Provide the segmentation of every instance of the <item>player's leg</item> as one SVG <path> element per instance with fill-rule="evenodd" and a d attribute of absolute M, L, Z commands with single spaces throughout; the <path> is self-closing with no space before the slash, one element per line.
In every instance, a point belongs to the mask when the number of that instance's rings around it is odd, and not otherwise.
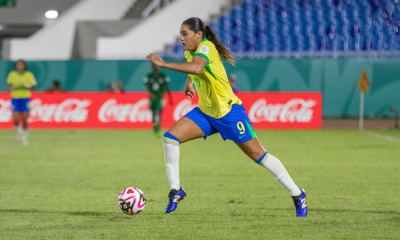
<path fill-rule="evenodd" d="M 161 111 L 162 110 L 157 109 L 153 110 L 153 130 L 156 137 L 160 137 L 160 127 L 161 123 L 160 121 Z"/>
<path fill-rule="evenodd" d="M 16 131 L 16 141 L 21 141 L 22 135 L 22 129 L 19 125 L 20 117 L 20 108 L 19 99 L 13 99 L 11 100 L 12 110 L 12 114 L 14 126 L 14 128 Z"/>
<path fill-rule="evenodd" d="M 153 114 L 153 130 L 156 137 L 160 137 L 161 120 L 161 116 L 162 102 L 160 99 L 150 99 L 150 108 Z"/>
<path fill-rule="evenodd" d="M 278 158 L 268 153 L 262 146 L 257 137 L 253 138 L 253 139 L 243 143 L 236 143 L 242 151 L 254 161 L 265 168 L 274 175 L 277 180 L 286 188 L 292 197 L 294 203 L 296 208 L 296 217 L 306 217 L 308 209 L 307 208 L 305 190 L 298 188 L 283 165 Z"/>
<path fill-rule="evenodd" d="M 190 119 L 186 117 L 183 117 L 174 124 L 164 135 L 164 154 L 168 178 L 170 185 L 171 190 L 180 190 L 179 171 L 179 157 L 180 153 L 179 149 L 179 145 L 185 142 L 195 139 L 200 138 L 205 136 L 205 134 L 199 126 Z"/>
<path fill-rule="evenodd" d="M 272 173 L 276 178 L 289 192 L 291 196 L 299 196 L 301 193 L 301 191 L 294 182 L 281 162 L 274 156 L 268 153 L 263 147 L 259 141 L 257 137 L 253 138 L 253 139 L 243 143 L 236 143 L 242 151 L 254 161 L 262 166 Z"/>
<path fill-rule="evenodd" d="M 13 118 L 14 128 L 16 131 L 16 141 L 21 141 L 22 135 L 22 128 L 19 126 L 20 114 L 19 112 L 15 112 L 15 110 L 12 114 Z"/>
<path fill-rule="evenodd" d="M 169 201 L 165 212 L 169 213 L 176 210 L 178 202 L 182 200 L 186 195 L 185 190 L 180 186 L 179 171 L 179 144 L 198 138 L 203 138 L 211 134 L 212 134 L 212 129 L 210 124 L 201 113 L 199 109 L 195 108 L 174 124 L 164 135 L 164 154 L 167 173 L 170 186 Z"/>
<path fill-rule="evenodd" d="M 215 119 L 211 121 L 217 128 L 224 139 L 229 139 L 235 142 L 244 153 L 257 163 L 265 168 L 274 175 L 279 182 L 287 189 L 291 196 L 297 199 L 302 196 L 302 192 L 296 185 L 281 162 L 274 156 L 268 153 L 263 147 L 259 141 L 255 133 L 251 123 L 242 105 L 233 105 L 231 111 L 221 119 Z"/>
<path fill-rule="evenodd" d="M 28 122 L 29 112 L 23 112 L 22 114 L 22 118 L 23 122 L 22 120 L 23 125 L 22 132 L 22 143 L 25 145 L 29 144 L 28 143 Z"/>

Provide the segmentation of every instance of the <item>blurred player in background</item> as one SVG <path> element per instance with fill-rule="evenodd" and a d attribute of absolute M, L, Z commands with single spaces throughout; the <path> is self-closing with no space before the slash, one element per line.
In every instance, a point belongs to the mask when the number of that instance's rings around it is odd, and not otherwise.
<path fill-rule="evenodd" d="M 112 82 L 107 85 L 109 91 L 112 92 L 116 93 L 117 94 L 123 94 L 125 93 L 124 86 L 123 82 L 121 80 L 117 80 L 117 81 Z"/>
<path fill-rule="evenodd" d="M 178 202 L 186 196 L 185 190 L 180 186 L 179 173 L 179 144 L 198 138 L 205 138 L 218 132 L 224 140 L 228 139 L 234 141 L 241 150 L 256 163 L 262 166 L 272 173 L 276 178 L 286 189 L 292 197 L 296 210 L 296 217 L 305 217 L 307 213 L 306 195 L 304 190 L 299 188 L 294 182 L 279 159 L 267 152 L 259 141 L 240 99 L 233 93 L 221 58 L 234 65 L 235 58 L 224 45 L 219 42 L 217 37 L 211 28 L 207 26 L 198 18 L 189 18 L 182 23 L 180 31 L 182 44 L 185 50 L 186 63 L 175 63 L 165 62 L 154 54 L 147 55 L 147 59 L 161 67 L 189 74 L 185 89 L 185 95 L 190 99 L 195 95 L 194 84 L 199 97 L 198 106 L 188 113 L 174 124 L 164 135 L 164 151 L 167 173 L 170 186 L 169 201 L 165 212 L 169 213 L 176 210 Z"/>
<path fill-rule="evenodd" d="M 59 93 L 64 92 L 61 87 L 61 82 L 58 80 L 54 80 L 51 88 L 46 89 L 45 92 L 50 93 Z"/>
<path fill-rule="evenodd" d="M 152 62 L 152 72 L 147 75 L 144 79 L 144 83 L 145 83 L 150 95 L 149 98 L 149 103 L 153 118 L 153 127 L 154 133 L 156 137 L 160 137 L 161 119 L 161 115 L 163 107 L 164 93 L 166 90 L 169 95 L 169 100 L 171 105 L 173 104 L 172 95 L 169 86 L 170 78 L 163 73 L 159 71 L 158 67 Z"/>
<path fill-rule="evenodd" d="M 16 141 L 22 141 L 23 145 L 28 145 L 27 137 L 28 139 L 28 120 L 30 107 L 31 91 L 36 87 L 36 81 L 34 75 L 30 72 L 28 70 L 26 62 L 23 60 L 18 60 L 15 65 L 15 70 L 10 72 L 7 79 L 7 83 L 11 92 L 12 109 L 13 115 L 14 126 L 17 132 Z M 20 126 L 20 115 L 22 115 L 22 129 Z"/>

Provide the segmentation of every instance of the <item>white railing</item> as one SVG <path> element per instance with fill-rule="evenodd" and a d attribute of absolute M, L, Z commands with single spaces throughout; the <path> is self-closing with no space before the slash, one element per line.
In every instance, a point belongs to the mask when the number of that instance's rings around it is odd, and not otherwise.
<path fill-rule="evenodd" d="M 157 13 L 158 12 L 161 10 L 161 0 L 153 0 L 150 5 L 148 5 L 146 9 L 141 14 L 143 18 L 147 18 L 154 9 Z M 169 5 L 170 4 L 170 0 L 164 0 L 164 7 Z"/>

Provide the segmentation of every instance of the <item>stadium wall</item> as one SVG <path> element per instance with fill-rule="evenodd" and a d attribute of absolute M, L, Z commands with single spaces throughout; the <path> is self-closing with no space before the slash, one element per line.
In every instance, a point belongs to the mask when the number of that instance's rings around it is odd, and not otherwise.
<path fill-rule="evenodd" d="M 323 96 L 323 117 L 338 116 L 357 116 L 359 112 L 359 95 L 358 82 L 364 69 L 367 73 L 371 86 L 365 98 L 365 114 L 370 116 L 383 115 L 390 115 L 388 107 L 396 107 L 400 110 L 400 58 L 358 58 L 347 59 L 343 58 L 331 59 L 301 59 L 275 59 L 255 60 L 245 59 L 239 60 L 235 67 L 226 64 L 227 74 L 235 74 L 237 78 L 237 83 L 241 90 L 247 92 L 252 91 L 321 92 Z M 51 86 L 53 80 L 59 79 L 64 90 L 78 92 L 107 91 L 107 83 L 117 80 L 124 81 L 125 91 L 146 91 L 142 80 L 151 70 L 150 64 L 144 60 L 116 61 L 79 60 L 81 61 L 36 61 L 28 62 L 29 69 L 35 74 L 38 83 L 37 91 L 43 91 Z M 172 78 L 171 85 L 171 91 L 182 91 L 184 88 L 186 75 L 168 70 L 162 70 Z M 7 61 L 0 61 L 0 91 L 7 91 L 6 81 L 7 75 L 13 68 L 13 62 Z"/>
<path fill-rule="evenodd" d="M 9 43 L 10 45 L 10 59 L 15 60 L 20 58 L 36 60 L 51 60 L 60 59 L 64 60 L 71 59 L 73 50 L 73 46 L 75 34 L 75 26 L 78 21 L 94 21 L 98 20 L 102 21 L 111 20 L 120 20 L 133 4 L 137 0 L 119 0 L 117 5 L 115 1 L 105 0 L 82 0 L 70 8 L 57 19 L 50 22 L 48 24 L 31 36 L 25 39 L 11 39 Z"/>

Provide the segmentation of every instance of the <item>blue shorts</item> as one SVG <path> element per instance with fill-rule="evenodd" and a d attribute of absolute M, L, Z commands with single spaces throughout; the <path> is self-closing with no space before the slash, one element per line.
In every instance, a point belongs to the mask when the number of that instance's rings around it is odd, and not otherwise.
<path fill-rule="evenodd" d="M 12 112 L 29 112 L 30 108 L 30 98 L 18 99 L 16 99 L 12 98 L 11 100 L 12 108 Z"/>
<path fill-rule="evenodd" d="M 243 143 L 251 140 L 256 137 L 254 130 L 250 121 L 242 105 L 233 104 L 230 112 L 222 118 L 218 119 L 213 118 L 205 114 L 201 111 L 199 107 L 195 108 L 184 116 L 188 118 L 194 122 L 202 129 L 205 134 L 204 140 L 205 139 L 212 134 L 219 133 L 224 140 L 228 139 L 233 141 L 236 143 Z"/>

